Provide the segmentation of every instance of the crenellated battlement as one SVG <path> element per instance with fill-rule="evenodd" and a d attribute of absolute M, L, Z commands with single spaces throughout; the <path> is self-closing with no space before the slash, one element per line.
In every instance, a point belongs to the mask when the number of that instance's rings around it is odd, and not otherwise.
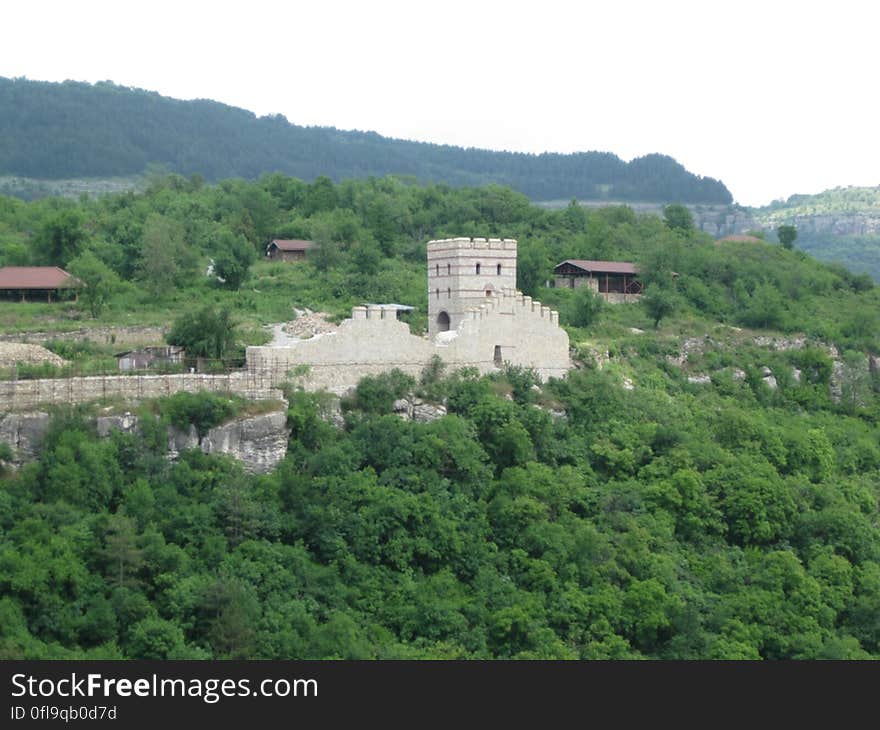
<path fill-rule="evenodd" d="M 363 320 L 393 322 L 397 322 L 397 311 L 394 309 L 377 305 L 369 306 L 360 305 L 352 308 L 351 320 Z"/>
<path fill-rule="evenodd" d="M 472 308 L 467 311 L 467 316 L 462 322 L 481 320 L 496 312 L 502 312 L 520 318 L 531 318 L 544 319 L 552 326 L 559 326 L 559 316 L 558 312 L 515 289 L 506 287 L 499 291 L 497 296 L 488 299 L 478 307 Z"/>
<path fill-rule="evenodd" d="M 429 258 L 433 252 L 449 251 L 454 249 L 499 250 L 516 251 L 517 245 L 517 241 L 513 239 L 485 238 L 472 238 L 458 237 L 454 238 L 433 240 L 427 243 L 427 247 Z"/>

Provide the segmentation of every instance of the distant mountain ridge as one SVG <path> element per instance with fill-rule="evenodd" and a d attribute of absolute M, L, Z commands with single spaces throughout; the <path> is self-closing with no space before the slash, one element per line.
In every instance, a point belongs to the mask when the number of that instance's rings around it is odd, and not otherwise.
<path fill-rule="evenodd" d="M 824 261 L 841 263 L 852 271 L 869 274 L 880 283 L 880 186 L 870 187 L 849 186 L 836 188 L 813 195 L 792 195 L 785 201 L 777 201 L 768 206 L 752 211 L 757 224 L 764 229 L 774 230 L 781 224 L 793 225 L 799 230 L 795 246 Z"/>
<path fill-rule="evenodd" d="M 280 172 L 308 180 L 324 174 L 334 180 L 373 176 L 398 175 L 456 186 L 494 183 L 511 186 L 535 200 L 570 199 L 729 204 L 733 197 L 721 181 L 691 173 L 669 156 L 652 154 L 626 162 L 609 152 L 553 153 L 532 154 L 494 151 L 385 138 L 375 132 L 343 131 L 333 128 L 296 126 L 280 115 L 258 117 L 251 112 L 208 100 L 183 101 L 106 82 L 91 84 L 70 81 L 54 83 L 0 77 L 0 174 L 42 179 L 140 175 L 149 164 L 161 164 L 182 175 L 199 174 L 212 181 L 230 177 L 255 178 L 265 173 Z"/>

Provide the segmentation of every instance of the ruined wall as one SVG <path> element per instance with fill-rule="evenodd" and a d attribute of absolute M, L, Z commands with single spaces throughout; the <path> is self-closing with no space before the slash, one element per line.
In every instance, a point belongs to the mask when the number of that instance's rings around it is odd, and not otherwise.
<path fill-rule="evenodd" d="M 375 375 L 396 368 L 417 377 L 436 354 L 452 369 L 467 366 L 477 367 L 481 373 L 491 372 L 506 364 L 534 368 L 542 378 L 563 376 L 570 367 L 568 334 L 558 325 L 558 313 L 512 289 L 505 289 L 468 311 L 457 329 L 439 333 L 434 340 L 412 335 L 407 324 L 397 320 L 392 311 L 385 312 L 377 307 L 354 307 L 351 319 L 345 320 L 336 332 L 300 342 L 290 347 L 247 347 L 247 367 L 249 371 L 262 373 L 274 386 L 289 380 L 309 390 L 324 389 L 341 395 L 349 390 L 365 375 Z M 496 347 L 500 348 L 501 362 L 496 360 Z"/>
<path fill-rule="evenodd" d="M 256 371 L 244 373 L 238 372 L 226 375 L 184 374 L 140 376 L 102 376 L 6 381 L 0 381 L 0 412 L 25 409 L 57 404 L 81 403 L 104 398 L 119 398 L 135 401 L 143 399 L 161 397 L 184 391 L 191 392 L 205 391 L 235 394 L 252 400 L 281 399 L 282 393 L 272 387 L 269 374 Z"/>
<path fill-rule="evenodd" d="M 394 312 L 378 308 L 354 307 L 351 319 L 343 320 L 337 331 L 302 341 L 291 347 L 247 347 L 247 371 L 265 374 L 271 384 L 278 384 L 287 380 L 300 384 L 308 390 L 326 390 L 341 394 L 354 386 L 362 376 L 378 374 L 396 368 L 417 377 L 434 353 L 434 347 L 428 339 L 412 335 L 408 325 L 397 320 Z"/>
<path fill-rule="evenodd" d="M 449 364 L 477 366 L 483 374 L 498 368 L 496 354 L 499 347 L 502 363 L 534 368 L 543 379 L 550 377 L 562 377 L 570 367 L 568 334 L 558 325 L 558 313 L 513 289 L 504 289 L 496 296 L 488 299 L 478 308 L 471 310 L 455 332 L 441 334 L 436 339 L 435 353 Z"/>

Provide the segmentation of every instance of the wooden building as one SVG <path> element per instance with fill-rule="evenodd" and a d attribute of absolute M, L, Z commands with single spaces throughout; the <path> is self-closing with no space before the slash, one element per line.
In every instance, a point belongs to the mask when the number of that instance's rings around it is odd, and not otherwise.
<path fill-rule="evenodd" d="M 555 267 L 553 286 L 557 288 L 576 288 L 587 285 L 611 303 L 634 301 L 643 293 L 643 286 L 638 276 L 638 269 L 634 264 L 627 262 L 583 260 L 566 260 Z"/>
<path fill-rule="evenodd" d="M 267 247 L 266 257 L 274 260 L 289 261 L 297 261 L 305 259 L 307 252 L 315 247 L 315 243 L 311 241 L 299 240 L 273 239 Z"/>
<path fill-rule="evenodd" d="M 5 298 L 21 301 L 40 301 L 53 302 L 53 293 L 55 300 L 59 299 L 62 291 L 73 290 L 82 285 L 80 281 L 59 267 L 45 266 L 33 267 L 0 267 L 0 291 Z"/>

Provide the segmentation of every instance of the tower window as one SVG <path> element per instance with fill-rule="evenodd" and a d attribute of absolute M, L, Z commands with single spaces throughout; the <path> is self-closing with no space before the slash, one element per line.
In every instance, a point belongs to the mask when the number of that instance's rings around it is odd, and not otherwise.
<path fill-rule="evenodd" d="M 502 273 L 502 266 L 499 262 L 499 264 L 497 264 L 497 274 L 499 277 Z"/>
<path fill-rule="evenodd" d="M 439 287 L 438 289 L 437 287 L 435 294 L 437 299 L 439 299 L 440 293 Z"/>
<path fill-rule="evenodd" d="M 481 266 L 481 264 L 480 263 L 476 263 L 475 269 L 475 273 L 478 275 L 480 274 Z"/>
<path fill-rule="evenodd" d="M 447 297 L 450 297 L 451 299 L 451 288 L 447 288 Z"/>
<path fill-rule="evenodd" d="M 440 275 L 439 264 L 437 264 L 435 268 L 435 275 L 438 276 Z"/>
<path fill-rule="evenodd" d="M 451 264 L 447 263 L 447 275 L 450 275 L 451 273 Z"/>

